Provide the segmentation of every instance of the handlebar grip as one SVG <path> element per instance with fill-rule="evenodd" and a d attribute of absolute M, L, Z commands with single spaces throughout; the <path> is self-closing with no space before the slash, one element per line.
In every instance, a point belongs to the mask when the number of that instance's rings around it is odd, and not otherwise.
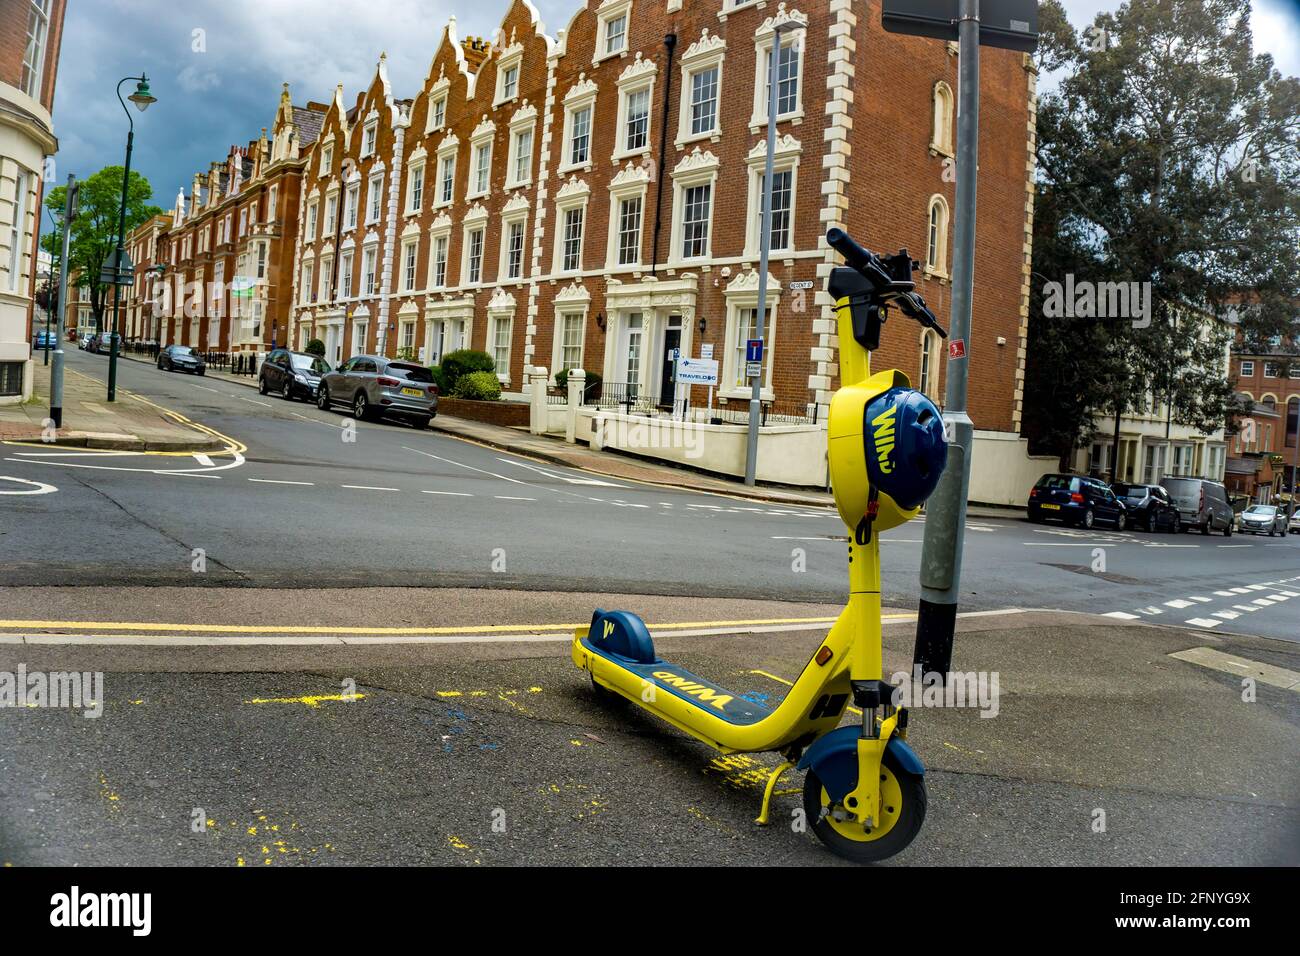
<path fill-rule="evenodd" d="M 875 257 L 870 251 L 862 247 L 843 230 L 836 227 L 828 230 L 826 237 L 829 245 L 837 251 L 845 259 L 846 263 L 856 269 L 861 270 L 870 264 Z"/>

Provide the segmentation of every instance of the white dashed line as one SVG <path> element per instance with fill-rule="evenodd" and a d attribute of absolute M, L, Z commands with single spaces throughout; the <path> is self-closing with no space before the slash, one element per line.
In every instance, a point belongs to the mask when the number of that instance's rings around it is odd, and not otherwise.
<path fill-rule="evenodd" d="M 373 486 L 367 486 L 345 485 L 347 484 L 339 486 L 343 488 L 355 490 L 365 490 L 389 492 L 397 492 L 401 490 L 397 488 Z"/>
<path fill-rule="evenodd" d="M 313 482 L 294 481 L 286 480 L 279 480 L 252 478 L 248 478 L 247 481 L 258 483 L 264 483 L 282 485 L 309 486 L 314 486 Z"/>
<path fill-rule="evenodd" d="M 1109 612 L 1103 615 L 1104 616 L 1124 620 L 1134 620 L 1139 619 L 1139 615 L 1121 611 L 1115 611 L 1113 612 Z"/>
<path fill-rule="evenodd" d="M 1180 599 L 1176 599 L 1163 602 L 1165 606 L 1177 609 L 1183 609 L 1192 606 L 1192 602 Z"/>
<path fill-rule="evenodd" d="M 530 502 L 534 502 L 538 499 L 529 497 L 509 496 L 499 496 L 493 496 L 497 500 L 521 501 Z"/>
<path fill-rule="evenodd" d="M 247 398 L 241 396 L 240 400 L 248 402 L 257 405 L 270 408 L 271 407 L 275 407 L 271 404 L 258 401 Z"/>
<path fill-rule="evenodd" d="M 423 490 L 421 493 L 433 495 L 451 496 L 472 497 L 472 493 L 463 493 L 443 491 Z"/>
<path fill-rule="evenodd" d="M 1185 623 L 1201 627 L 1209 628 L 1218 627 L 1223 621 L 1205 618 L 1188 619 Z"/>

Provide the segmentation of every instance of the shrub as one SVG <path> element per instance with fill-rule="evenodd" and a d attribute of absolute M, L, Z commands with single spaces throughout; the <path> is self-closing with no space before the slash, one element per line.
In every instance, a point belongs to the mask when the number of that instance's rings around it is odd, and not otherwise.
<path fill-rule="evenodd" d="M 599 397 L 602 380 L 602 376 L 596 372 L 585 370 L 585 380 L 583 400 L 587 401 Z M 556 385 L 559 389 L 567 391 L 567 386 L 569 374 L 569 370 L 563 370 L 555 374 Z"/>
<path fill-rule="evenodd" d="M 446 375 L 441 366 L 436 365 L 428 367 L 434 383 L 437 387 L 440 394 L 446 395 L 450 394 L 450 388 L 448 384 Z"/>
<path fill-rule="evenodd" d="M 443 356 L 441 366 L 449 390 L 454 392 L 457 380 L 463 375 L 479 372 L 495 372 L 495 361 L 487 352 L 464 349 L 450 352 Z"/>
<path fill-rule="evenodd" d="M 323 358 L 326 353 L 326 348 L 324 343 L 319 339 L 313 337 L 306 345 L 304 349 L 306 353 L 318 356 Z"/>
<path fill-rule="evenodd" d="M 457 398 L 484 401 L 495 401 L 501 398 L 501 384 L 494 372 L 484 371 L 473 371 L 459 377 L 453 387 L 453 396 Z"/>

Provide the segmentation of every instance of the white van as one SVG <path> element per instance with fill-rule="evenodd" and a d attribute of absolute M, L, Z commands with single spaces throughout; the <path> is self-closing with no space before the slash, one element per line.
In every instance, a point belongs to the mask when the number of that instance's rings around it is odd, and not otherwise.
<path fill-rule="evenodd" d="M 1169 494 L 1179 512 L 1182 526 L 1190 530 L 1197 529 L 1207 536 L 1212 531 L 1221 531 L 1226 537 L 1232 535 L 1234 516 L 1225 487 L 1222 483 L 1202 478 L 1173 476 L 1162 478 L 1160 483 Z"/>

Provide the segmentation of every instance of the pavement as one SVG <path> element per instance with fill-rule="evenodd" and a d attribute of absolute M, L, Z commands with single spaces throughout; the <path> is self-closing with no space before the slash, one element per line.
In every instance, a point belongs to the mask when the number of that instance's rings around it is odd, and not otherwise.
<path fill-rule="evenodd" d="M 433 629 L 451 622 L 453 635 L 355 637 L 345 644 L 321 635 L 206 635 L 118 635 L 100 640 L 30 636 L 25 643 L 0 643 L 0 669 L 102 671 L 102 715 L 91 720 L 74 710 L 0 708 L 0 865 L 608 865 L 613 864 L 844 865 L 797 826 L 801 773 L 782 778 L 768 828 L 753 823 L 775 754 L 721 755 L 631 707 L 602 705 L 568 657 L 569 634 L 538 628 L 584 620 L 594 603 L 644 610 L 654 621 L 660 655 L 767 705 L 777 705 L 829 625 L 692 627 L 736 612 L 773 619 L 834 609 L 602 594 L 546 595 L 523 592 L 370 594 L 351 592 L 361 605 L 387 600 Z M 997 694 L 968 707 L 915 708 L 908 741 L 925 762 L 930 811 L 916 843 L 886 865 L 1299 865 L 1300 693 L 1260 680 L 1249 694 L 1241 674 L 1180 657 L 1196 650 L 1261 662 L 1300 680 L 1300 648 L 1293 644 L 1110 621 L 1087 615 L 1007 612 L 961 618 L 955 668 L 997 679 Z M 154 595 L 179 619 L 220 617 L 253 598 L 247 592 Z M 885 622 L 886 673 L 909 669 L 911 618 Z M 258 593 L 264 608 L 305 606 L 292 595 Z M 511 618 L 531 633 L 485 632 L 484 624 Z"/>
<path fill-rule="evenodd" d="M 39 361 L 35 363 L 33 395 L 27 403 L 0 406 L 0 441 L 40 442 L 47 445 L 126 451 L 191 452 L 214 452 L 223 450 L 227 443 L 178 413 L 163 409 L 143 397 L 119 387 L 117 401 L 110 403 L 106 400 L 106 382 L 65 365 L 63 401 L 63 427 L 56 430 L 49 419 L 50 367 Z"/>

